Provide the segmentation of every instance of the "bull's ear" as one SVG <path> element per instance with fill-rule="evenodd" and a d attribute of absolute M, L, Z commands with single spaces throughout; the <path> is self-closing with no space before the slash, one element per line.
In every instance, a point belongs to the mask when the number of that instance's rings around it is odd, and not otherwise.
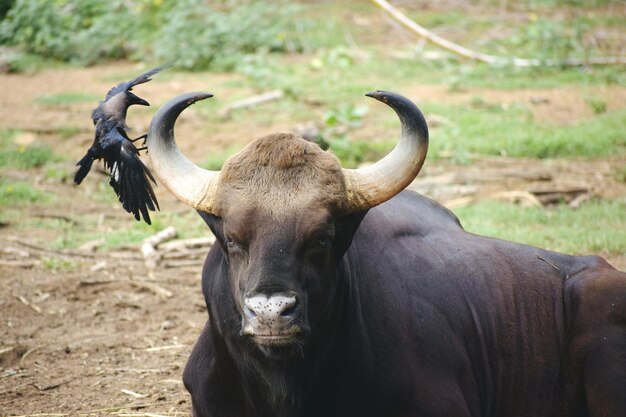
<path fill-rule="evenodd" d="M 226 253 L 227 249 L 225 243 L 224 235 L 223 230 L 223 223 L 221 217 L 216 216 L 216 215 L 199 210 L 197 210 L 198 213 L 211 230 L 214 235 L 215 235 L 216 239 L 220 245 L 222 250 Z"/>
<path fill-rule="evenodd" d="M 337 259 L 342 257 L 351 245 L 354 235 L 361 222 L 369 210 L 365 210 L 341 217 L 335 221 L 335 229 L 336 233 L 333 245 L 333 254 Z"/>

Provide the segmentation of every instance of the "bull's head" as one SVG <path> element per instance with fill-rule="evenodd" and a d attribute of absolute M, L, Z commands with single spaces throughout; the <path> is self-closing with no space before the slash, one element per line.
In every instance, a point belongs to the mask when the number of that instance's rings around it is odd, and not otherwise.
<path fill-rule="evenodd" d="M 154 172 L 167 189 L 179 199 L 198 210 L 216 235 L 229 269 L 228 282 L 236 309 L 241 321 L 240 335 L 251 338 L 264 353 L 288 350 L 305 342 L 310 331 L 331 312 L 337 284 L 337 266 L 350 244 L 359 220 L 368 209 L 386 201 L 401 191 L 416 177 L 424 162 L 428 145 L 428 132 L 423 115 L 412 102 L 398 95 L 379 91 L 367 95 L 391 106 L 399 116 L 402 126 L 401 139 L 391 153 L 373 165 L 355 170 L 342 169 L 336 157 L 320 149 L 317 145 L 290 134 L 272 135 L 255 140 L 225 163 L 221 171 L 209 171 L 196 166 L 181 153 L 175 144 L 173 129 L 177 117 L 188 106 L 211 95 L 203 93 L 188 93 L 175 98 L 163 106 L 153 119 L 148 137 L 148 146 Z"/>

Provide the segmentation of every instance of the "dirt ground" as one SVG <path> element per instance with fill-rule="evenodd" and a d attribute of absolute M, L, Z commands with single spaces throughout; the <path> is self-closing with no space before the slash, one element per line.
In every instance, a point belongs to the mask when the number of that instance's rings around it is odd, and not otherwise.
<path fill-rule="evenodd" d="M 190 399 L 181 382 L 181 374 L 194 343 L 207 318 L 200 287 L 201 255 L 196 254 L 183 266 L 148 271 L 137 248 L 109 253 L 53 250 L 45 243 L 55 238 L 58 231 L 34 228 L 19 229 L 10 224 L 0 227 L 0 275 L 0 416 L 45 414 L 52 415 L 186 416 L 190 410 Z M 572 196 L 572 200 L 582 194 L 608 198 L 626 194 L 626 184 L 615 179 L 614 170 L 626 163 L 623 155 L 596 161 L 541 161 L 506 158 L 482 158 L 465 167 L 444 161 L 428 164 L 413 188 L 451 206 L 465 204 L 472 199 L 489 198 L 532 200 L 530 196 L 506 194 L 510 190 L 535 188 L 584 189 Z M 35 75 L 0 75 L 0 128 L 22 129 L 16 140 L 21 144 L 48 143 L 55 151 L 77 161 L 92 140 L 92 126 L 88 116 L 96 102 L 80 102 L 52 106 L 37 104 L 42 97 L 74 90 L 100 97 L 112 84 L 144 69 L 130 63 L 82 69 L 45 70 Z M 24 217 L 57 217 L 66 223 L 79 222 L 83 214 L 107 211 L 102 223 L 113 228 L 132 220 L 121 210 L 110 210 L 108 204 L 90 200 L 87 190 L 105 178 L 93 175 L 78 189 L 69 182 L 46 182 L 37 171 L 7 172 L 8 177 L 29 181 L 60 197 L 54 205 L 24 207 Z M 582 93 L 574 88 L 556 91 L 549 90 L 512 92 L 480 91 L 486 101 L 499 103 L 538 102 L 537 116 L 568 123 L 590 116 Z M 232 75 L 199 74 L 158 78 L 141 87 L 142 96 L 157 104 L 177 94 L 212 86 L 212 91 L 222 96 L 250 94 L 244 87 L 232 87 Z M 178 144 L 193 160 L 200 161 L 208 148 L 219 149 L 243 141 L 248 128 L 228 125 L 216 131 L 210 143 L 190 139 Z M 421 96 L 453 102 L 468 100 L 475 92 L 452 95 L 439 86 L 423 86 L 405 93 L 418 101 Z M 183 114 L 176 136 L 198 138 L 198 132 L 206 131 L 202 118 L 193 108 Z M 191 210 L 174 200 L 159 186 L 158 195 L 162 210 L 185 213 Z M 611 108 L 626 105 L 626 89 L 617 87 L 602 92 Z M 151 109 L 139 109 L 131 115 L 136 132 L 145 132 L 152 114 Z M 72 260 L 71 272 L 44 267 L 46 256 Z M 621 269 L 626 269 L 626 257 L 614 256 L 609 260 Z M 67 126 L 79 127 L 77 133 L 65 138 L 60 131 Z M 285 126 L 263 126 L 259 135 Z"/>

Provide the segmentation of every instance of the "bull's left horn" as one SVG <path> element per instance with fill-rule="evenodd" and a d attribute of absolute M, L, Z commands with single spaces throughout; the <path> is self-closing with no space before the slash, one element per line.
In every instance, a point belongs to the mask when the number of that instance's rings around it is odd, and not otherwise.
<path fill-rule="evenodd" d="M 183 110 L 195 102 L 211 97 L 212 94 L 201 92 L 193 92 L 180 95 L 172 99 L 162 106 L 153 118 L 150 127 L 147 139 L 148 154 L 150 158 L 153 170 L 159 181 L 175 196 L 183 202 L 199 210 L 212 212 L 215 207 L 215 192 L 220 172 L 207 170 L 199 167 L 184 156 L 176 145 L 174 135 L 174 125 L 178 117 Z"/>
<path fill-rule="evenodd" d="M 349 213 L 368 209 L 384 202 L 396 195 L 411 183 L 418 174 L 424 162 L 428 147 L 428 129 L 424 116 L 414 103 L 403 96 L 393 93 L 380 91 L 365 94 L 391 107 L 399 117 L 402 127 L 402 132 L 400 141 L 390 153 L 373 165 L 357 169 L 343 169 L 348 201 L 345 211 Z"/>

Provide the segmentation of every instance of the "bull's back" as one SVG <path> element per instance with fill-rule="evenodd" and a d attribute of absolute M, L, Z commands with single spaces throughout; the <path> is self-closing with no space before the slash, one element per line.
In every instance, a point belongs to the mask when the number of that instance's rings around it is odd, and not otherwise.
<path fill-rule="evenodd" d="M 572 398 L 580 373 L 572 370 L 563 357 L 568 348 L 567 329 L 572 319 L 564 305 L 564 294 L 568 294 L 565 282 L 590 268 L 611 268 L 596 257 L 573 257 L 510 242 L 477 236 L 464 231 L 453 213 L 426 198 L 407 191 L 368 213 L 355 236 L 347 258 L 353 260 L 353 278 L 361 290 L 353 293 L 366 316 L 361 320 L 370 335 L 376 331 L 378 339 L 398 341 L 395 354 L 403 357 L 404 364 L 389 357 L 387 348 L 374 346 L 371 354 L 381 353 L 379 360 L 402 376 L 405 386 L 431 386 L 414 393 L 406 392 L 406 401 L 414 402 L 409 395 L 425 397 L 424 402 L 433 405 L 433 398 L 440 397 L 444 407 L 457 403 L 471 415 L 534 416 L 568 414 L 568 408 L 580 407 Z"/>

